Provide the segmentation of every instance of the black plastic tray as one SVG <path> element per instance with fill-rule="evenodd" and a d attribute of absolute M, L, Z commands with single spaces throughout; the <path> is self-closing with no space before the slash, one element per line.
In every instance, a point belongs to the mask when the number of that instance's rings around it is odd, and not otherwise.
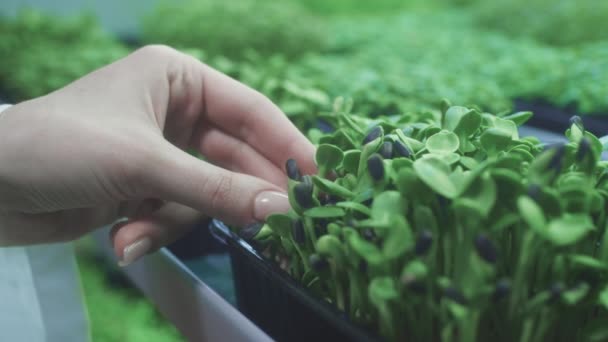
<path fill-rule="evenodd" d="M 601 113 L 589 114 L 579 114 L 574 106 L 568 106 L 563 108 L 557 107 L 544 100 L 514 100 L 514 111 L 531 111 L 535 114 L 526 124 L 530 126 L 540 128 L 562 134 L 570 127 L 569 119 L 574 115 L 578 115 L 582 118 L 586 130 L 599 137 L 608 135 L 608 113 L 600 114 Z"/>
<path fill-rule="evenodd" d="M 329 304 L 314 297 L 304 288 L 282 270 L 256 252 L 252 246 L 232 232 L 221 222 L 214 219 L 209 227 L 215 236 L 226 244 L 231 257 L 237 306 L 241 312 L 273 338 L 278 341 L 381 341 L 381 339 L 347 319 L 339 310 Z"/>

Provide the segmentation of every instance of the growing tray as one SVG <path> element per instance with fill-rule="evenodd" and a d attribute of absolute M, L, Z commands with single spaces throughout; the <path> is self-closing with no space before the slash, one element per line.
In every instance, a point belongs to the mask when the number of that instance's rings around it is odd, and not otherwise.
<path fill-rule="evenodd" d="M 242 239 L 234 233 L 220 221 L 213 220 L 210 227 L 214 235 L 226 244 L 230 255 L 236 296 L 237 307 L 242 313 L 273 338 L 278 341 L 381 341 L 380 338 L 352 322 L 342 313 L 328 303 L 313 296 L 284 271 L 258 253 L 249 243 Z"/>
<path fill-rule="evenodd" d="M 530 126 L 536 127 L 558 133 L 563 134 L 570 125 L 569 121 L 572 116 L 579 112 L 572 106 L 563 108 L 557 107 L 544 100 L 518 100 L 514 100 L 514 111 L 531 111 L 535 114 L 526 124 Z M 594 114 L 580 115 L 584 123 L 585 129 L 599 137 L 608 135 L 608 113 L 596 113 Z"/>

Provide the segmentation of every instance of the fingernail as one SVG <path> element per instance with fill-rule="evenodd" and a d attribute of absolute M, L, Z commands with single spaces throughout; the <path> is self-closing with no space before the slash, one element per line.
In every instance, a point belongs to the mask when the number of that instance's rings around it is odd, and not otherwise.
<path fill-rule="evenodd" d="M 289 201 L 287 195 L 283 193 L 272 191 L 266 191 L 259 193 L 255 200 L 254 207 L 254 218 L 260 221 L 264 221 L 268 215 L 275 213 L 285 213 L 289 211 L 290 207 Z"/>
<path fill-rule="evenodd" d="M 120 267 L 124 267 L 129 265 L 146 254 L 150 249 L 152 245 L 151 239 L 147 237 L 143 237 L 145 238 L 140 239 L 124 248 L 123 253 L 122 259 L 117 262 Z"/>

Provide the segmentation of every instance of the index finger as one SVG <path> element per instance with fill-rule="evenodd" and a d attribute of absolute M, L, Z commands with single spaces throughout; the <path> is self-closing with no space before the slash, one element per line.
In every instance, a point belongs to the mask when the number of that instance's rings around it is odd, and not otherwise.
<path fill-rule="evenodd" d="M 287 159 L 292 158 L 296 160 L 304 173 L 311 174 L 315 172 L 316 168 L 314 164 L 314 146 L 289 120 L 281 110 L 265 96 L 257 91 L 201 63 L 203 82 L 203 92 L 206 118 L 226 132 L 246 142 L 278 167 L 284 170 Z"/>

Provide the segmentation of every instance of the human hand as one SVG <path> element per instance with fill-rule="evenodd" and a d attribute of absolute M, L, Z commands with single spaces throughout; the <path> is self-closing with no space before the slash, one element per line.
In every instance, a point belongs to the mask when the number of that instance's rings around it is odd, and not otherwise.
<path fill-rule="evenodd" d="M 16 105 L 0 113 L 0 246 L 31 244 L 73 240 L 96 228 L 127 216 L 129 220 L 116 226 L 111 237 L 121 264 L 126 264 L 175 240 L 205 216 L 218 218 L 232 224 L 243 225 L 262 220 L 270 213 L 286 211 L 289 207 L 286 194 L 287 179 L 282 168 L 288 158 L 295 158 L 305 173 L 314 173 L 314 147 L 289 121 L 285 115 L 264 96 L 186 55 L 164 46 L 147 46 L 112 64 L 98 70 L 51 94 Z M 187 148 L 199 151 L 208 162 L 203 161 L 187 153 Z"/>

